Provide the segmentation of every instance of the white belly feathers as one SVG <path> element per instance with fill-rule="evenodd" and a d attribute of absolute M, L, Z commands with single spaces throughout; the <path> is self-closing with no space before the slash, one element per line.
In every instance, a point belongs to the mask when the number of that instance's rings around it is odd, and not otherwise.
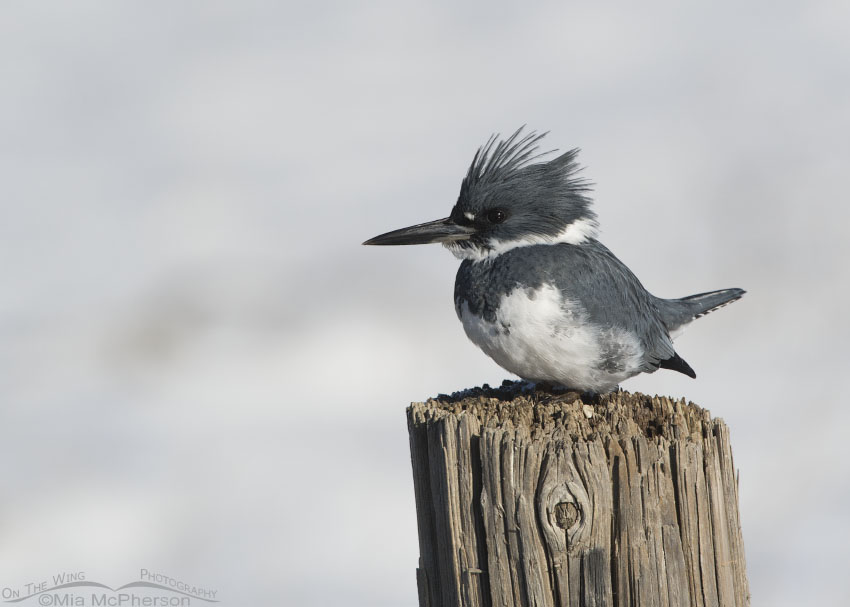
<path fill-rule="evenodd" d="M 494 323 L 472 314 L 466 302 L 456 301 L 457 313 L 470 340 L 502 367 L 524 379 L 535 381 L 551 381 L 568 387 L 599 392 L 608 391 L 624 380 L 640 372 L 643 364 L 643 351 L 635 335 L 620 329 L 595 325 L 588 320 L 586 312 L 579 303 L 564 298 L 555 287 L 546 284 L 536 289 L 517 288 L 501 298 Z"/>

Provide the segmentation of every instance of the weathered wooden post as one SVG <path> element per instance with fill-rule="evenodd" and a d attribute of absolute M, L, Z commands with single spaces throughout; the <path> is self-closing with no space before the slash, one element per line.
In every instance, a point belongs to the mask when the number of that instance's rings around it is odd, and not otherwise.
<path fill-rule="evenodd" d="M 738 508 L 737 482 L 726 425 L 692 403 L 623 392 L 603 396 L 596 404 L 584 404 L 576 393 L 522 392 L 517 383 L 497 389 L 478 389 L 409 406 L 408 417 L 420 545 L 420 565 L 417 571 L 420 607 L 587 606 L 748 606 L 749 596 Z"/>

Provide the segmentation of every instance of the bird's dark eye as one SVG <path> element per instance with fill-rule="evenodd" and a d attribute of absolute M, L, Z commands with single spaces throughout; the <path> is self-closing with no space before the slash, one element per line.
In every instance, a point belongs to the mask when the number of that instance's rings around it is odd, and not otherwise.
<path fill-rule="evenodd" d="M 487 212 L 486 217 L 489 222 L 494 224 L 498 224 L 503 222 L 507 219 L 507 215 L 504 210 L 498 209 L 493 209 Z"/>

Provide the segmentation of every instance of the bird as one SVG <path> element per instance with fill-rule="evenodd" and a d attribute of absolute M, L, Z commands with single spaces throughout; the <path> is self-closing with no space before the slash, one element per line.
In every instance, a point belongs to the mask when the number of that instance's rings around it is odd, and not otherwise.
<path fill-rule="evenodd" d="M 689 323 L 742 297 L 746 291 L 739 288 L 721 289 L 675 299 L 658 298 L 647 291 L 632 271 L 598 240 L 599 226 L 590 195 L 592 184 L 578 174 L 584 169 L 577 163 L 578 148 L 551 157 L 557 150 L 540 153 L 540 142 L 546 135 L 520 128 L 507 138 L 494 134 L 477 151 L 461 184 L 459 196 L 448 217 L 388 232 L 367 240 L 363 245 L 404 245 L 440 243 L 461 260 L 454 287 L 455 310 L 468 338 L 502 368 L 533 384 L 551 384 L 590 394 L 604 394 L 618 389 L 621 382 L 637 375 L 668 369 L 696 378 L 694 370 L 674 349 L 673 341 Z"/>

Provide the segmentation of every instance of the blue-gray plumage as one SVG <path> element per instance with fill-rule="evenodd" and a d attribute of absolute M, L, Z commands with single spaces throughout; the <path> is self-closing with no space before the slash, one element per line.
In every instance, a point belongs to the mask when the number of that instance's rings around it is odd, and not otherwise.
<path fill-rule="evenodd" d="M 469 338 L 501 366 L 527 380 L 552 382 L 580 390 L 606 392 L 638 373 L 667 368 L 695 377 L 694 371 L 675 351 L 671 339 L 693 320 L 742 297 L 743 289 L 727 289 L 676 299 L 660 299 L 647 292 L 633 273 L 596 239 L 597 224 L 588 195 L 589 183 L 577 177 L 576 149 L 546 162 L 538 162 L 537 144 L 543 136 L 532 133 L 521 137 L 521 129 L 502 142 L 493 137 L 477 152 L 463 182 L 458 200 L 449 218 L 390 232 L 363 244 L 417 244 L 440 241 L 463 261 L 456 277 L 454 306 Z"/>

